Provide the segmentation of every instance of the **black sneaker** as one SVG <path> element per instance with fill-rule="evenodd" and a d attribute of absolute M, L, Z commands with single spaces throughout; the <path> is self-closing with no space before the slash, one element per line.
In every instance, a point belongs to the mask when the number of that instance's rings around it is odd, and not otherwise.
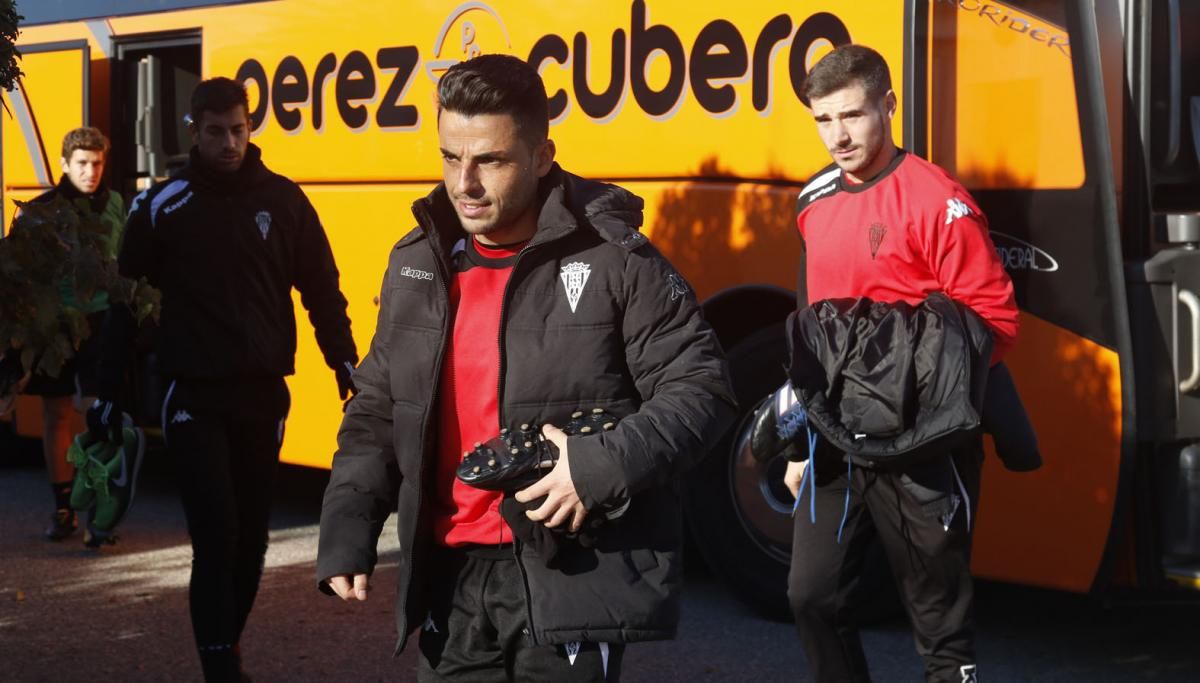
<path fill-rule="evenodd" d="M 74 510 L 67 508 L 63 508 L 55 511 L 51 518 L 51 524 L 45 529 L 44 534 L 46 539 L 52 541 L 61 541 L 74 533 L 77 528 L 76 516 Z"/>

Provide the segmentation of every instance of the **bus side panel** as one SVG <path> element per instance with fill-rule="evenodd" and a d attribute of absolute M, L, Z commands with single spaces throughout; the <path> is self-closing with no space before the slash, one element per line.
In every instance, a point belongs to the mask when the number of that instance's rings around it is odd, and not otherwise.
<path fill-rule="evenodd" d="M 394 245 L 416 225 L 410 209 L 412 202 L 429 192 L 429 185 L 373 186 L 369 185 L 311 186 L 303 188 L 322 220 L 338 265 L 341 289 L 348 301 L 348 312 L 360 359 L 368 353 L 379 309 L 377 302 L 390 253 Z M 289 463 L 329 468 L 336 445 L 336 435 L 341 422 L 342 410 L 334 374 L 326 365 L 316 342 L 306 311 L 301 307 L 298 293 L 294 292 L 297 326 L 296 374 L 287 379 L 292 398 L 281 459 Z M 263 157 L 270 166 L 271 156 L 268 149 Z"/>
<path fill-rule="evenodd" d="M 1036 431 L 1044 465 L 1034 473 L 1013 473 L 1004 468 L 988 443 L 972 558 L 972 570 L 977 576 L 1081 592 L 1091 589 L 1113 522 L 1121 453 L 1122 405 L 1118 354 L 1110 350 L 1027 313 L 1021 314 L 1021 341 L 1006 358 Z"/>

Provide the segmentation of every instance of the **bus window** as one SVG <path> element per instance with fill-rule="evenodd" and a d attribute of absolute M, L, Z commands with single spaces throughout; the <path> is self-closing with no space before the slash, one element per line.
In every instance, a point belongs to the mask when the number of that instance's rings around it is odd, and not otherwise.
<path fill-rule="evenodd" d="M 1052 15 L 1050 3 L 965 2 L 934 0 L 931 7 L 930 112 L 929 121 L 930 160 L 954 174 L 970 189 L 1049 188 L 1077 188 L 1084 182 L 1084 163 L 1068 35 L 1061 20 L 1056 24 L 1020 6 L 1027 5 Z"/>

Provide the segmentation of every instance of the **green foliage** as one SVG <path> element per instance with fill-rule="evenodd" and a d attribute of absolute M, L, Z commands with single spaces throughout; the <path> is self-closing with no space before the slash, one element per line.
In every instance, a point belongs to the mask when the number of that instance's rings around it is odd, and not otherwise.
<path fill-rule="evenodd" d="M 0 241 L 0 354 L 7 348 L 19 350 L 22 370 L 35 370 L 55 378 L 64 364 L 92 333 L 85 310 L 64 303 L 64 289 L 77 302 L 91 302 L 98 292 L 107 292 L 110 306 L 126 305 L 133 311 L 139 324 L 148 317 L 157 320 L 161 306 L 161 294 L 143 280 L 136 282 L 119 276 L 116 264 L 107 254 L 112 227 L 90 210 L 85 199 L 77 199 L 78 207 L 57 195 L 52 201 L 41 203 L 17 203 L 20 210 L 8 236 Z"/>
<path fill-rule="evenodd" d="M 25 17 L 18 14 L 13 0 L 0 0 L 0 88 L 11 91 L 15 86 L 17 79 L 23 74 L 16 62 L 21 55 L 14 45 L 19 34 L 18 22 Z"/>

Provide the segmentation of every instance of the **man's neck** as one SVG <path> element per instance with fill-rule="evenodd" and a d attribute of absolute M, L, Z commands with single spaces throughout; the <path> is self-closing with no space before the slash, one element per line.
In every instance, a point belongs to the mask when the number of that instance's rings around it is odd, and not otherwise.
<path fill-rule="evenodd" d="M 537 215 L 532 205 L 517 221 L 507 227 L 484 234 L 475 234 L 475 239 L 481 244 L 493 247 L 501 247 L 505 245 L 516 244 L 529 241 L 537 231 Z"/>
<path fill-rule="evenodd" d="M 898 148 L 893 144 L 889 142 L 872 161 L 864 171 L 856 173 L 845 172 L 845 177 L 852 184 L 861 184 L 869 182 L 877 178 L 888 166 L 899 152 Z"/>

